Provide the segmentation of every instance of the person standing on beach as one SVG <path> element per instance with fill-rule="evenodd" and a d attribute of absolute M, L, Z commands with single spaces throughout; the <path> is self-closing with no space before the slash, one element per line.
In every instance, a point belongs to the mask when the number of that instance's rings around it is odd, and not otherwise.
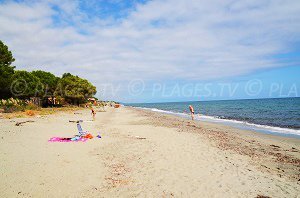
<path fill-rule="evenodd" d="M 193 121 L 194 119 L 194 109 L 192 105 L 189 105 L 190 113 L 191 111 L 191 117 Z"/>
<path fill-rule="evenodd" d="M 91 107 L 91 112 L 93 119 L 94 121 L 95 119 L 95 117 L 96 113 L 94 109 L 92 108 Z"/>

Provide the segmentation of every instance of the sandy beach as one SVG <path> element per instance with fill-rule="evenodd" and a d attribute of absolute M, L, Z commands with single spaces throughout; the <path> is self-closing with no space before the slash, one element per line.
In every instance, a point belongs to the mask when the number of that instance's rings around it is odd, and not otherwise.
<path fill-rule="evenodd" d="M 55 114 L 28 118 L 0 119 L 0 172 L 1 176 L 0 187 L 1 197 L 255 197 L 259 196 L 280 197 L 299 197 L 300 191 L 300 139 L 282 137 L 235 129 L 227 126 L 188 120 L 168 115 L 126 107 L 116 108 L 106 108 L 106 112 L 97 112 L 96 121 L 91 121 L 90 111 L 86 109 L 70 113 L 64 112 L 59 112 Z M 76 124 L 68 120 L 84 120 L 81 126 L 95 136 L 100 133 L 102 138 L 95 137 L 85 142 L 47 142 L 50 138 L 56 136 L 71 137 L 77 133 Z M 29 122 L 16 126 L 16 122 L 33 121 Z"/>

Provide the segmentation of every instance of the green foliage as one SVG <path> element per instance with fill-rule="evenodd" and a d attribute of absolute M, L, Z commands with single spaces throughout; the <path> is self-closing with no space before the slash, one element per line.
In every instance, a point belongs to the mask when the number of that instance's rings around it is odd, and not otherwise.
<path fill-rule="evenodd" d="M 74 104 L 80 104 L 86 102 L 86 100 L 96 94 L 96 87 L 94 86 L 88 81 L 77 76 L 75 76 L 69 73 L 65 74 L 63 74 L 63 77 L 59 80 L 58 85 L 59 89 L 56 90 L 55 95 L 64 97 L 65 98 L 67 102 Z"/>
<path fill-rule="evenodd" d="M 7 107 L 12 106 L 23 106 L 25 104 L 24 100 L 17 99 L 11 98 L 5 100 L 4 99 L 0 100 L 0 106 L 9 106 Z"/>
<path fill-rule="evenodd" d="M 62 76 L 62 78 L 70 77 L 74 76 L 72 74 L 68 73 L 64 73 Z"/>
<path fill-rule="evenodd" d="M 11 66 L 11 63 L 15 60 L 12 55 L 11 51 L 9 51 L 7 46 L 0 40 L 0 92 L 1 98 L 7 98 L 11 96 L 10 90 L 11 78 L 14 73 L 14 66 Z"/>
<path fill-rule="evenodd" d="M 38 78 L 41 83 L 41 85 L 37 88 L 39 89 L 37 94 L 39 95 L 37 96 L 52 96 L 54 93 L 57 86 L 58 80 L 59 82 L 59 77 L 57 77 L 54 75 L 52 73 L 39 70 L 35 71 L 30 72 L 34 75 L 34 76 Z"/>
<path fill-rule="evenodd" d="M 49 72 L 39 70 L 30 72 L 24 71 L 14 71 L 15 67 L 10 65 L 15 61 L 12 55 L 11 51 L 9 51 L 7 46 L 0 40 L 0 99 L 6 99 L 12 96 L 17 98 L 24 99 L 28 99 L 31 97 L 45 97 L 56 96 L 57 99 L 61 101 L 65 100 L 66 101 L 73 104 L 80 104 L 86 102 L 88 97 L 93 97 L 96 93 L 96 87 L 91 84 L 88 80 L 73 75 L 68 73 L 63 74 L 62 78 L 57 77 Z M 4 106 L 5 108 L 12 109 L 16 108 L 17 109 L 22 107 L 22 105 L 17 105 L 10 102 L 3 102 L 7 104 L 0 103 L 0 106 Z M 32 108 L 28 105 L 27 103 L 28 108 Z"/>
<path fill-rule="evenodd" d="M 9 51 L 7 46 L 0 40 L 0 65 L 6 66 L 10 66 L 12 62 L 16 61 L 15 60 L 12 55 L 11 51 Z"/>
<path fill-rule="evenodd" d="M 14 99 L 15 98 L 10 98 L 6 100 L 3 100 L 5 99 L 0 100 L 0 107 L 3 108 L 5 113 L 8 113 L 16 111 L 20 111 L 24 110 L 24 108 L 26 104 L 24 100 Z"/>
<path fill-rule="evenodd" d="M 36 76 L 29 72 L 25 71 L 16 71 L 14 75 L 12 77 L 13 84 L 12 85 L 12 91 L 14 95 L 20 98 L 28 98 L 34 96 L 35 96 L 38 94 L 39 88 L 41 85 L 40 79 L 36 77 Z"/>
<path fill-rule="evenodd" d="M 40 109 L 39 108 L 39 107 L 33 104 L 28 100 L 24 100 L 18 99 L 11 98 L 4 100 L 5 99 L 0 100 L 0 108 L 4 109 L 4 112 L 7 113 L 11 113 L 17 111 L 34 110 Z"/>
<path fill-rule="evenodd" d="M 40 107 L 36 105 L 29 102 L 30 103 L 27 103 L 24 107 L 23 111 L 28 110 L 39 110 L 40 108 Z"/>

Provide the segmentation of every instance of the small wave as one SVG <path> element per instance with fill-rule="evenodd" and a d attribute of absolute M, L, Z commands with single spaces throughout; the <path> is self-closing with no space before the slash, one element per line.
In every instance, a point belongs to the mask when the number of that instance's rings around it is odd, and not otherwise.
<path fill-rule="evenodd" d="M 200 120 L 213 122 L 217 122 L 226 124 L 226 123 L 232 126 L 235 126 L 239 128 L 247 129 L 257 131 L 261 131 L 274 133 L 285 134 L 300 136 L 300 130 L 294 129 L 277 127 L 265 125 L 256 124 L 247 122 L 246 121 L 242 121 L 231 119 L 227 119 L 223 116 L 218 117 L 196 114 L 195 117 L 196 120 Z M 190 114 L 186 113 L 174 112 L 155 108 L 135 107 L 136 108 L 154 111 L 155 112 L 170 114 L 186 118 L 190 116 Z"/>
<path fill-rule="evenodd" d="M 273 126 L 263 125 L 251 123 L 248 122 L 231 119 L 227 119 L 214 117 L 212 116 L 199 115 L 197 116 L 206 120 L 212 120 L 218 122 L 226 122 L 235 124 L 239 124 L 241 125 L 250 127 L 250 129 L 262 130 L 279 133 L 296 135 L 300 136 L 300 130 L 294 129 L 277 127 Z"/>
<path fill-rule="evenodd" d="M 133 108 L 135 108 L 147 110 L 151 110 L 151 111 L 163 113 L 175 115 L 182 117 L 187 117 L 190 115 L 186 113 L 175 112 L 164 110 L 153 108 L 136 107 Z"/>

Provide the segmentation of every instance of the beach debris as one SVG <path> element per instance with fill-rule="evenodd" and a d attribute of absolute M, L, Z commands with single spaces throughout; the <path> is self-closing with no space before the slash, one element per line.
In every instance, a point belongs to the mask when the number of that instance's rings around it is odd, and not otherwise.
<path fill-rule="evenodd" d="M 277 167 L 277 170 L 279 171 L 286 172 L 284 170 L 279 167 Z"/>
<path fill-rule="evenodd" d="M 84 120 L 86 121 L 82 120 L 69 120 L 69 122 L 74 123 L 87 122 L 93 122 L 93 120 Z"/>
<path fill-rule="evenodd" d="M 147 139 L 145 137 L 135 136 L 136 139 Z"/>
<path fill-rule="evenodd" d="M 32 120 L 27 120 L 29 121 L 18 122 L 14 125 L 19 126 L 25 123 L 30 122 L 35 122 Z"/>
<path fill-rule="evenodd" d="M 99 132 L 98 135 L 95 137 L 102 138 Z"/>
<path fill-rule="evenodd" d="M 83 114 L 81 113 L 75 112 L 74 114 Z"/>
<path fill-rule="evenodd" d="M 69 120 L 69 122 L 76 123 L 83 122 L 83 120 Z"/>
<path fill-rule="evenodd" d="M 257 195 L 256 198 L 270 198 L 272 197 L 261 195 Z"/>
<path fill-rule="evenodd" d="M 270 169 L 270 168 L 264 165 L 260 165 L 265 168 Z"/>
<path fill-rule="evenodd" d="M 280 148 L 280 146 L 274 145 L 273 144 L 269 146 L 272 146 L 270 147 Z"/>
<path fill-rule="evenodd" d="M 292 149 L 286 151 L 296 152 L 299 152 L 296 148 L 292 147 Z"/>

